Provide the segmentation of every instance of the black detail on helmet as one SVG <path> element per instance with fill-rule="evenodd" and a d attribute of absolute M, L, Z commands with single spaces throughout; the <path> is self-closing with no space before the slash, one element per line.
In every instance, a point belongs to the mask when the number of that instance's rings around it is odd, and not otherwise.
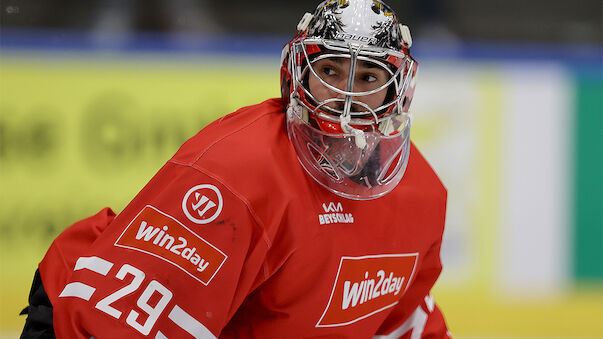
<path fill-rule="evenodd" d="M 376 46 L 398 50 L 402 49 L 402 39 L 401 39 L 398 27 L 395 24 L 395 20 L 391 20 L 381 21 L 372 26 L 373 31 L 373 35 L 377 40 Z"/>
<path fill-rule="evenodd" d="M 382 2 L 377 0 L 373 0 L 373 4 L 371 8 L 375 14 L 382 14 L 388 16 L 392 16 L 395 14 L 394 13 L 393 9 L 386 4 Z"/>
<path fill-rule="evenodd" d="M 380 7 L 379 7 L 377 2 L 373 2 L 373 6 L 372 4 L 371 8 L 375 14 L 380 14 L 381 10 Z"/>
<path fill-rule="evenodd" d="M 331 1 L 324 6 L 319 7 L 315 15 L 315 20 L 313 24 L 309 29 L 308 36 L 317 36 L 322 38 L 335 40 L 338 34 L 344 32 L 343 26 L 345 27 L 338 15 L 341 15 L 341 9 L 345 8 L 350 4 L 346 1 L 341 7 L 338 1 Z"/>

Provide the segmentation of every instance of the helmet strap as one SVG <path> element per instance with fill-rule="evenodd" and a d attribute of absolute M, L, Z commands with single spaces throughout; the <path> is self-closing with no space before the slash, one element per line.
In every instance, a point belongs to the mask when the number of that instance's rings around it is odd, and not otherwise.
<path fill-rule="evenodd" d="M 297 26 L 297 30 L 300 31 L 305 31 L 308 27 L 310 23 L 314 16 L 313 14 L 306 12 L 302 18 L 301 19 Z"/>
<path fill-rule="evenodd" d="M 309 114 L 307 108 L 304 106 L 299 104 L 298 100 L 294 94 L 292 93 L 290 97 L 290 101 L 288 106 L 287 109 L 287 114 L 290 115 L 296 115 L 301 118 L 305 123 L 309 122 Z"/>
<path fill-rule="evenodd" d="M 363 149 L 367 146 L 366 137 L 364 131 L 355 128 L 349 125 L 351 119 L 350 115 L 345 115 L 345 114 L 340 116 L 340 122 L 342 130 L 346 133 L 352 134 L 354 136 L 355 144 L 358 148 Z"/>

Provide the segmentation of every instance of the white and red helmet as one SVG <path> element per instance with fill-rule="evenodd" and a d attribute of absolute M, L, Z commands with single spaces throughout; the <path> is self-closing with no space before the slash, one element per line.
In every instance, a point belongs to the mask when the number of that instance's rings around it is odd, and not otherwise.
<path fill-rule="evenodd" d="M 321 3 L 313 14 L 306 13 L 298 25 L 296 35 L 283 49 L 281 61 L 281 87 L 282 97 L 287 106 L 287 124 L 289 136 L 296 150 L 298 159 L 305 170 L 319 183 L 337 195 L 352 199 L 374 199 L 391 191 L 401 180 L 408 161 L 410 145 L 410 124 L 409 108 L 414 91 L 417 64 L 408 51 L 412 43 L 408 27 L 400 23 L 391 8 L 380 0 L 328 0 Z M 344 60 L 349 67 L 346 89 L 337 88 L 321 77 L 314 66 L 323 59 Z M 355 72 L 359 63 L 384 70 L 389 78 L 377 87 L 354 92 Z M 320 101 L 309 89 L 308 80 L 310 76 L 315 77 L 336 96 Z M 386 95 L 383 103 L 375 108 L 363 102 L 363 98 L 381 92 Z"/>

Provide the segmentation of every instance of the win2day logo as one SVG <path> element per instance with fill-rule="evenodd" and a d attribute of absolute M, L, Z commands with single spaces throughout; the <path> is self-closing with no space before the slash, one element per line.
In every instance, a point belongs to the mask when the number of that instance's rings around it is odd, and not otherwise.
<path fill-rule="evenodd" d="M 117 240 L 115 246 L 132 249 L 154 256 L 171 264 L 205 285 L 209 283 L 228 257 L 220 250 L 213 245 L 190 230 L 174 218 L 152 206 L 146 205 L 130 223 Z"/>
<path fill-rule="evenodd" d="M 342 257 L 329 301 L 322 316 L 315 327 L 334 327 L 348 325 L 396 305 L 406 290 L 414 274 L 418 258 L 418 253 L 410 254 L 390 254 L 355 257 Z"/>

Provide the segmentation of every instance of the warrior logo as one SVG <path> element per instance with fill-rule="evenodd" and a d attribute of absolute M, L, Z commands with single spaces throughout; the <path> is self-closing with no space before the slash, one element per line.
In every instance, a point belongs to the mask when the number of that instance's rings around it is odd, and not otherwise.
<path fill-rule="evenodd" d="M 211 222 L 219 216 L 223 206 L 223 201 L 221 193 L 215 186 L 208 184 L 194 186 L 188 191 L 184 197 L 182 204 L 183 211 L 188 218 L 195 223 L 200 224 L 206 224 Z"/>

